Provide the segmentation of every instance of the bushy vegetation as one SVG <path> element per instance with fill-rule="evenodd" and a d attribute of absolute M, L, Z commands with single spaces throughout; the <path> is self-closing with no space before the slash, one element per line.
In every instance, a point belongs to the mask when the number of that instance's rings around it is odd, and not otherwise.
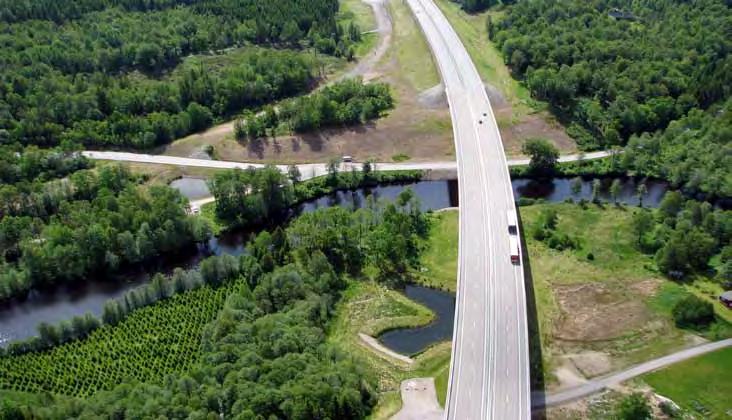
<path fill-rule="evenodd" d="M 533 94 L 549 103 L 572 122 L 569 130 L 585 148 L 623 144 L 631 135 L 663 129 L 671 122 L 696 107 L 705 108 L 729 96 L 732 83 L 728 69 L 730 61 L 730 40 L 725 31 L 729 26 L 730 10 L 722 0 L 708 0 L 686 3 L 669 0 L 657 0 L 628 6 L 627 10 L 635 19 L 614 18 L 609 15 L 617 3 L 606 0 L 583 1 L 577 0 L 516 2 L 499 24 L 494 37 L 513 73 L 525 79 Z"/>
<path fill-rule="evenodd" d="M 243 119 L 237 122 L 236 130 L 237 138 L 242 139 L 255 139 L 266 136 L 268 130 L 276 132 L 279 127 L 283 127 L 289 131 L 301 133 L 314 131 L 325 127 L 348 126 L 359 124 L 377 118 L 393 107 L 393 100 L 388 85 L 383 83 L 375 83 L 365 84 L 359 79 L 349 79 L 326 87 L 320 91 L 285 102 L 277 108 L 271 107 L 260 114 L 247 113 Z"/>
<path fill-rule="evenodd" d="M 326 54 L 352 56 L 352 43 L 360 39 L 360 30 L 352 25 L 346 28 L 336 23 L 337 0 L 281 0 L 262 2 L 251 0 L 162 1 L 153 2 L 88 0 L 83 2 L 7 2 L 0 18 L 16 23 L 2 23 L 0 64 L 3 68 L 0 81 L 0 138 L 3 142 L 51 146 L 70 141 L 92 146 L 113 146 L 148 148 L 208 127 L 215 118 L 305 91 L 316 79 L 317 60 L 309 54 L 292 51 L 311 46 Z M 205 61 L 170 72 L 187 56 L 245 46 L 244 55 L 222 66 L 205 67 Z M 292 50 L 259 49 L 250 45 L 288 47 Z"/>
<path fill-rule="evenodd" d="M 713 208 L 711 203 L 685 199 L 679 192 L 670 191 L 664 197 L 657 210 L 642 210 L 634 215 L 633 223 L 635 231 L 638 236 L 638 245 L 644 252 L 655 253 L 656 264 L 661 271 L 672 278 L 679 279 L 694 273 L 705 273 L 709 268 L 710 259 L 729 245 L 732 238 L 732 212 Z"/>
<path fill-rule="evenodd" d="M 548 175 L 554 172 L 559 156 L 559 152 L 555 146 L 550 142 L 544 139 L 528 139 L 522 146 L 522 153 L 530 157 L 529 172 L 535 175 Z"/>
<path fill-rule="evenodd" d="M 163 253 L 174 252 L 185 246 L 208 238 L 210 230 L 204 220 L 186 215 L 187 200 L 175 190 L 166 186 L 145 187 L 138 185 L 137 178 L 120 166 L 106 166 L 97 170 L 84 170 L 75 172 L 67 179 L 43 183 L 4 185 L 0 188 L 0 300 L 23 294 L 33 287 L 53 285 L 86 279 L 91 274 L 109 273 L 127 265 L 140 263 Z"/>
<path fill-rule="evenodd" d="M 540 215 L 532 227 L 532 234 L 533 238 L 544 243 L 552 249 L 562 250 L 569 249 L 576 249 L 580 247 L 579 239 L 562 232 L 557 232 L 557 225 L 559 220 L 557 210 L 550 208 L 546 208 Z"/>
<path fill-rule="evenodd" d="M 41 182 L 64 177 L 78 170 L 89 168 L 91 164 L 85 157 L 78 153 L 59 149 L 40 149 L 36 147 L 29 147 L 24 150 L 20 147 L 0 146 L 0 184 L 13 184 L 21 182 Z"/>
<path fill-rule="evenodd" d="M 460 4 L 464 11 L 469 12 L 469 13 L 478 12 L 499 3 L 498 0 L 452 0 Z M 504 1 L 504 3 L 508 3 L 511 1 Z"/>
<path fill-rule="evenodd" d="M 653 418 L 652 412 L 643 394 L 639 393 L 634 393 L 627 396 L 619 402 L 616 408 L 616 415 L 619 420 L 648 420 Z"/>
<path fill-rule="evenodd" d="M 310 419 L 315 418 L 361 418 L 366 416 L 374 402 L 372 378 L 364 372 L 358 362 L 325 342 L 325 333 L 335 305 L 350 276 L 359 279 L 365 266 L 377 266 L 377 280 L 391 282 L 418 261 L 418 239 L 427 233 L 427 218 L 419 212 L 414 196 L 408 192 L 401 195 L 395 204 L 375 205 L 352 213 L 338 206 L 301 216 L 286 228 L 260 234 L 248 246 L 248 254 L 238 259 L 218 257 L 207 261 L 200 267 L 200 276 L 206 284 L 136 311 L 114 326 L 110 323 L 96 330 L 87 339 L 74 341 L 44 352 L 2 357 L 4 387 L 59 393 L 48 405 L 29 407 L 21 404 L 11 407 L 39 419 L 118 415 L 126 417 L 204 417 L 208 416 Z M 198 322 L 213 312 L 220 310 L 214 322 L 202 329 Z M 94 380 L 74 372 L 83 365 L 85 374 L 96 369 Z M 68 397 L 93 394 L 83 400 Z M 171 286 L 176 283 L 171 279 L 162 282 Z M 103 369 L 116 363 L 120 368 Z"/>
<path fill-rule="evenodd" d="M 349 189 L 386 183 L 415 181 L 421 179 L 422 171 L 404 171 L 374 172 L 372 166 L 369 162 L 364 163 L 361 171 L 339 172 L 340 162 L 334 161 L 329 164 L 328 175 L 304 181 L 300 181 L 301 175 L 296 166 L 291 166 L 287 174 L 282 173 L 276 166 L 270 166 L 260 169 L 249 168 L 244 170 L 237 169 L 217 173 L 209 182 L 210 191 L 216 199 L 216 217 L 230 226 L 248 226 L 266 221 L 280 220 L 284 218 L 295 204 L 329 194 L 338 190 Z"/>
<path fill-rule="evenodd" d="M 689 295 L 676 303 L 672 310 L 672 314 L 675 322 L 678 327 L 687 328 L 691 327 L 696 328 L 705 327 L 714 322 L 715 318 L 714 309 L 712 303 L 699 298 L 694 295 Z"/>

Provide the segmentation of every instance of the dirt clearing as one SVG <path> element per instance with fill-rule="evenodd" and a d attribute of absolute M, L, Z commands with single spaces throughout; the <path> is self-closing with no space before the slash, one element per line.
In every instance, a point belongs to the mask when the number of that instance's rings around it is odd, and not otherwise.
<path fill-rule="evenodd" d="M 608 287 L 602 284 L 582 284 L 569 286 L 556 286 L 555 295 L 560 307 L 561 314 L 555 328 L 554 335 L 556 339 L 568 341 L 582 341 L 586 342 L 610 340 L 620 337 L 629 330 L 640 328 L 650 319 L 650 312 L 643 303 L 613 291 Z"/>

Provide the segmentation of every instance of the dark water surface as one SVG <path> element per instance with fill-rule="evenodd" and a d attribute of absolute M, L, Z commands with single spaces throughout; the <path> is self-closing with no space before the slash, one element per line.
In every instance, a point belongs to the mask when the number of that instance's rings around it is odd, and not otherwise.
<path fill-rule="evenodd" d="M 55 323 L 89 312 L 95 315 L 101 314 L 103 306 L 107 300 L 123 296 L 128 290 L 146 282 L 153 273 L 160 272 L 169 273 L 176 267 L 193 268 L 207 256 L 226 254 L 239 255 L 244 252 L 244 246 L 253 231 L 238 230 L 228 232 L 210 240 L 206 245 L 191 247 L 184 252 L 163 257 L 141 269 L 114 276 L 101 276 L 94 281 L 60 287 L 52 290 L 33 290 L 24 301 L 12 301 L 0 305 L 0 346 L 11 340 L 27 338 L 36 334 L 36 327 L 40 322 Z M 293 211 L 294 215 L 336 205 L 348 208 L 359 208 L 364 206 L 369 195 L 379 199 L 393 199 L 406 188 L 412 188 L 420 200 L 424 211 L 457 206 L 458 190 L 457 181 L 421 181 L 402 185 L 388 185 L 351 191 L 343 191 L 303 204 Z M 577 199 L 591 197 L 591 180 L 584 181 L 581 195 L 575 196 L 571 195 L 571 179 L 557 179 L 540 182 L 520 179 L 512 181 L 516 197 L 543 198 L 551 202 L 559 202 L 571 197 Z M 191 199 L 198 199 L 209 195 L 205 180 L 191 178 L 182 178 L 171 184 Z M 644 199 L 644 205 L 656 206 L 666 189 L 666 184 L 648 182 L 649 195 Z M 625 180 L 620 200 L 629 204 L 636 204 L 634 180 Z"/>
<path fill-rule="evenodd" d="M 435 313 L 436 317 L 430 325 L 414 328 L 390 330 L 377 338 L 387 347 L 397 352 L 407 355 L 411 355 L 421 352 L 433 344 L 452 339 L 455 307 L 455 296 L 451 293 L 419 286 L 407 285 L 405 289 L 405 295 L 411 299 L 429 308 Z"/>

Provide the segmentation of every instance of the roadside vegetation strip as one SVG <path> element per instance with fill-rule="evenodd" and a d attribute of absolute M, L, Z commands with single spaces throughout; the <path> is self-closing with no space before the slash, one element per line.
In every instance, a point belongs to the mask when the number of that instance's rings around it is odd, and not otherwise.
<path fill-rule="evenodd" d="M 671 399 L 685 410 L 691 414 L 713 419 L 721 419 L 729 416 L 732 409 L 732 402 L 729 397 L 732 393 L 732 382 L 730 378 L 732 374 L 732 348 L 727 348 L 678 363 L 641 377 L 643 381 L 653 387 L 656 392 Z"/>
<path fill-rule="evenodd" d="M 394 26 L 394 34 L 392 46 L 393 54 L 399 62 L 399 68 L 403 75 L 414 90 L 418 92 L 428 89 L 440 83 L 440 78 L 427 42 L 406 3 L 400 0 L 391 0 L 389 4 Z"/>
<path fill-rule="evenodd" d="M 458 223 L 459 215 L 456 208 L 447 210 L 436 212 L 432 221 L 429 240 L 422 256 L 422 268 L 418 276 L 417 282 L 425 286 L 449 291 L 456 292 L 458 252 Z"/>
<path fill-rule="evenodd" d="M 374 15 L 373 10 L 367 2 L 362 0 L 339 0 L 340 9 L 336 19 L 347 28 L 353 22 L 361 32 L 361 39 L 355 43 L 355 57 L 361 59 L 372 51 L 378 42 L 379 36 L 378 31 L 374 32 L 376 27 L 376 19 Z"/>

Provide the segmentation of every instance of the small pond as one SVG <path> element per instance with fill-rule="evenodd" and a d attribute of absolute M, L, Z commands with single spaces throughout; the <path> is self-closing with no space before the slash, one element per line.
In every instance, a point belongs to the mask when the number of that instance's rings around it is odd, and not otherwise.
<path fill-rule="evenodd" d="M 451 293 L 414 285 L 407 285 L 404 292 L 407 297 L 428 307 L 435 313 L 436 317 L 430 324 L 421 327 L 390 330 L 377 338 L 387 347 L 402 354 L 411 355 L 422 352 L 430 346 L 439 342 L 452 340 L 455 306 L 455 296 Z"/>
<path fill-rule="evenodd" d="M 225 254 L 240 255 L 252 231 L 241 231 L 228 232 L 210 240 L 205 246 L 192 247 L 178 254 L 161 257 L 156 262 L 136 271 L 102 278 L 79 285 L 70 285 L 50 290 L 33 290 L 24 301 L 13 301 L 0 305 L 0 346 L 11 340 L 26 338 L 36 334 L 36 326 L 41 322 L 53 323 L 89 312 L 96 315 L 100 315 L 104 304 L 108 299 L 121 297 L 130 289 L 147 281 L 151 273 L 172 271 L 175 267 L 192 268 L 207 256 Z M 350 208 L 364 207 L 368 196 L 386 199 L 393 199 L 406 188 L 412 188 L 419 198 L 423 210 L 434 210 L 458 205 L 458 187 L 456 181 L 421 181 L 402 185 L 390 185 L 339 192 L 301 205 L 292 213 L 297 214 L 335 205 Z M 512 182 L 516 197 L 542 198 L 551 202 L 559 202 L 569 198 L 590 198 L 592 180 L 584 180 L 581 194 L 572 196 L 570 179 L 557 179 L 541 181 L 519 179 Z M 204 180 L 193 178 L 182 178 L 171 184 L 192 200 L 208 196 L 208 189 Z M 656 206 L 667 188 L 665 183 L 647 182 L 648 192 L 643 205 Z M 630 204 L 636 204 L 635 190 L 636 186 L 634 179 L 625 179 L 622 185 L 621 201 Z M 608 186 L 610 181 L 603 182 Z"/>

